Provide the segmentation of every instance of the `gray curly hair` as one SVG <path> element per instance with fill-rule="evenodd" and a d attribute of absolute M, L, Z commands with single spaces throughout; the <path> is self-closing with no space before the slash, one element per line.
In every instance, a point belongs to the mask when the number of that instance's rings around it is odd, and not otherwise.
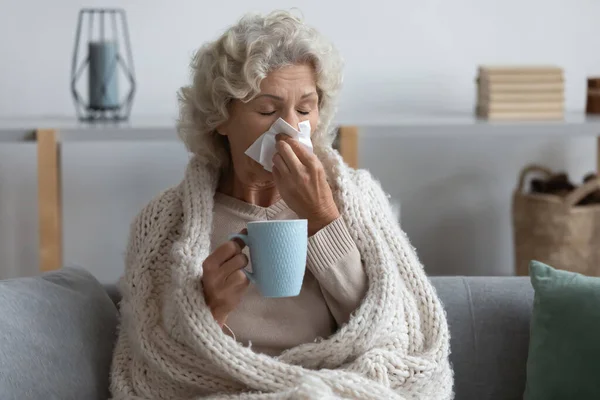
<path fill-rule="evenodd" d="M 297 17 L 286 11 L 276 11 L 264 16 L 253 14 L 246 15 L 235 25 L 229 28 L 218 40 L 203 45 L 195 54 L 191 63 L 193 81 L 191 85 L 181 88 L 178 94 L 180 113 L 177 125 L 178 133 L 188 150 L 216 166 L 221 167 L 228 165 L 230 156 L 227 139 L 216 132 L 217 127 L 228 119 L 228 105 L 232 99 L 251 101 L 260 91 L 260 84 L 270 71 L 290 65 L 309 62 L 314 66 L 316 72 L 320 119 L 312 139 L 315 150 L 332 144 L 334 134 L 330 125 L 334 116 L 336 98 L 342 83 L 342 60 L 332 44 L 314 29 L 306 25 Z"/>

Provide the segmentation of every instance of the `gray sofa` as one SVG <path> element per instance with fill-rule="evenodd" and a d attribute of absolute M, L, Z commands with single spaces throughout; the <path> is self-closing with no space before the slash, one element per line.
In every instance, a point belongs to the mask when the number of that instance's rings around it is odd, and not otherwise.
<path fill-rule="evenodd" d="M 66 269 L 39 277 L 0 282 L 0 318 L 3 322 L 15 317 L 15 309 L 22 321 L 30 321 L 25 314 L 34 312 L 34 324 L 24 323 L 0 325 L 0 391 L 3 399 L 106 399 L 108 395 L 108 374 L 112 347 L 116 330 L 118 293 L 114 286 L 101 286 L 84 270 Z M 455 399 L 470 400 L 496 399 L 501 400 L 522 399 L 525 384 L 530 320 L 534 292 L 527 277 L 432 277 L 432 281 L 446 309 L 451 333 L 451 360 L 455 374 Z M 48 313 L 52 314 L 49 320 L 44 319 Z M 77 280 L 85 281 L 82 286 Z"/>

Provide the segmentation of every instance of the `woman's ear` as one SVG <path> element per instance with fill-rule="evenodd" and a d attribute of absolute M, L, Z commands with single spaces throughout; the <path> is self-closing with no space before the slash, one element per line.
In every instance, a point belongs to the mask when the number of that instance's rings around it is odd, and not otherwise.
<path fill-rule="evenodd" d="M 227 121 L 226 121 L 216 127 L 215 132 L 220 135 L 223 136 L 228 136 L 228 125 Z"/>
<path fill-rule="evenodd" d="M 227 104 L 227 109 L 226 114 L 225 116 L 226 120 L 216 127 L 215 132 L 222 136 L 228 136 L 231 117 L 232 111 L 231 106 L 232 108 L 232 101 L 228 99 Z"/>

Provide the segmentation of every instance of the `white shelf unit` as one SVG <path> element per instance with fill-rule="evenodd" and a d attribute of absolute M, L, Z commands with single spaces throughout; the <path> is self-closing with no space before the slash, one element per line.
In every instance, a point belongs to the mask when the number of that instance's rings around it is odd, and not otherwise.
<path fill-rule="evenodd" d="M 60 143 L 75 141 L 178 141 L 175 127 L 176 119 L 172 117 L 132 118 L 128 123 L 97 123 L 92 125 L 79 122 L 71 118 L 53 118 L 26 118 L 0 119 L 0 142 L 20 142 L 33 141 L 37 143 L 38 196 L 40 243 L 40 271 L 46 271 L 62 267 L 62 218 L 60 173 Z M 570 113 L 561 121 L 486 121 L 467 114 L 453 113 L 423 113 L 406 115 L 384 115 L 363 120 L 356 118 L 338 118 L 334 123 L 338 128 L 339 148 L 343 157 L 351 167 L 358 167 L 359 142 L 358 137 L 361 128 L 381 128 L 381 134 L 373 134 L 376 138 L 395 137 L 425 137 L 512 136 L 534 135 L 542 137 L 557 136 L 587 136 L 600 137 L 600 117 L 587 116 L 582 113 Z M 600 139 L 596 147 L 597 169 L 600 172 Z"/>

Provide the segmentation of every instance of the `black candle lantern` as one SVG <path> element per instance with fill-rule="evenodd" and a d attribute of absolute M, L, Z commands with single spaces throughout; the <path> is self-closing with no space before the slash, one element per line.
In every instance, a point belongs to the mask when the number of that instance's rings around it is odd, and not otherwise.
<path fill-rule="evenodd" d="M 121 121 L 129 118 L 136 86 L 131 48 L 125 11 L 121 9 L 82 9 L 79 14 L 72 64 L 71 77 L 71 89 L 78 118 L 85 121 L 110 120 Z M 86 101 L 77 88 L 78 81 L 87 69 L 88 95 Z M 119 95 L 119 79 L 120 71 L 124 77 L 127 89 L 125 97 Z M 78 57 L 82 43 L 87 44 L 86 55 L 80 61 Z M 121 52 L 124 47 L 126 59 Z"/>

